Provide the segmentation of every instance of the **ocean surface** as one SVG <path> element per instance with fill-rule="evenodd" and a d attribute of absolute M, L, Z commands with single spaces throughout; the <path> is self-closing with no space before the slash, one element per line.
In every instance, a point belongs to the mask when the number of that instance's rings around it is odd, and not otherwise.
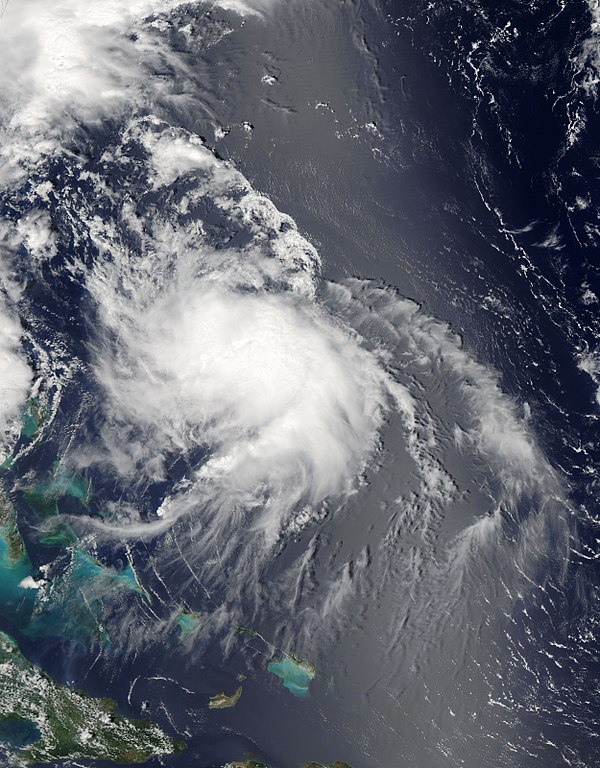
<path fill-rule="evenodd" d="M 600 391 L 598 104 L 600 81 L 600 6 L 597 1 L 531 3 L 233 0 L 214 2 L 95 0 L 13 0 L 1 4 L 0 33 L 0 476 L 1 504 L 15 512 L 0 519 L 0 629 L 15 638 L 24 654 L 57 680 L 96 696 L 114 697 L 123 715 L 149 718 L 188 747 L 182 754 L 155 757 L 147 765 L 211 768 L 252 757 L 274 768 L 343 760 L 354 768 L 591 767 L 599 763 L 598 487 Z M 0 727 L 5 766 L 37 730 Z M 209 697 L 243 689 L 235 708 L 209 709 Z M 51 765 L 91 765 L 75 757 Z"/>

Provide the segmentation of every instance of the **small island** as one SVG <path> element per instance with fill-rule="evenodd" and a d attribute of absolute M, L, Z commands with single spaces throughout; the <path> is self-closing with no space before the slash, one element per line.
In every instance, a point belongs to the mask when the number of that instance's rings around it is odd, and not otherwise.
<path fill-rule="evenodd" d="M 249 760 L 247 761 L 234 761 L 226 764 L 223 768 L 270 768 L 266 764 L 253 760 Z M 350 764 L 340 761 L 336 761 L 328 766 L 315 762 L 311 762 L 305 765 L 304 768 L 351 768 Z"/>
<path fill-rule="evenodd" d="M 178 752 L 185 748 L 184 742 L 174 742 L 158 725 L 147 720 L 128 719 L 118 714 L 116 702 L 107 698 L 94 698 L 82 692 L 57 683 L 23 656 L 15 642 L 0 631 L 0 736 L 7 751 L 11 752 L 12 765 L 21 766 L 80 758 L 130 764 L 143 763 L 155 756 Z"/>
<path fill-rule="evenodd" d="M 226 764 L 223 768 L 270 768 L 266 764 L 253 760 L 249 760 L 247 761 L 234 761 Z"/>
<path fill-rule="evenodd" d="M 328 766 L 323 765 L 319 763 L 313 762 L 306 764 L 304 768 L 352 768 L 348 764 L 342 761 L 336 761 Z"/>
<path fill-rule="evenodd" d="M 213 696 L 209 700 L 209 708 L 214 709 L 225 709 L 234 707 L 237 703 L 242 693 L 242 686 L 239 686 L 231 696 L 227 696 L 224 692 L 219 693 Z"/>

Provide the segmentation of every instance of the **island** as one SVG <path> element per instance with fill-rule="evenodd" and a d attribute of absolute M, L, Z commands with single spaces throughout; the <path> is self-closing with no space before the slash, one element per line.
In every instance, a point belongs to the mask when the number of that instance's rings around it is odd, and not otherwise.
<path fill-rule="evenodd" d="M 270 661 L 268 665 L 268 671 L 280 678 L 282 680 L 284 687 L 297 697 L 305 698 L 309 696 L 309 686 L 316 673 L 316 667 L 309 662 L 300 658 L 293 653 L 283 655 L 282 659 Z"/>
<path fill-rule="evenodd" d="M 233 694 L 229 696 L 222 692 L 213 696 L 209 699 L 209 708 L 214 709 L 225 709 L 234 707 L 237 703 L 242 693 L 242 686 L 239 686 Z"/>
<path fill-rule="evenodd" d="M 16 513 L 4 491 L 0 486 L 0 615 L 21 627 L 27 626 L 30 620 L 34 608 L 36 596 L 36 589 L 31 587 L 37 586 L 37 582 L 33 579 L 34 570 L 18 528 Z"/>
<path fill-rule="evenodd" d="M 352 768 L 347 763 L 340 761 L 336 761 L 328 766 L 323 765 L 319 763 L 313 762 L 306 764 L 304 768 Z"/>
<path fill-rule="evenodd" d="M 27 438 L 32 439 L 36 437 L 41 427 L 48 418 L 48 410 L 46 406 L 42 405 L 37 397 L 31 397 L 24 405 L 22 411 L 22 425 L 21 434 Z"/>
<path fill-rule="evenodd" d="M 234 761 L 226 764 L 223 768 L 270 768 L 266 764 L 253 760 L 249 760 L 247 761 Z"/>
<path fill-rule="evenodd" d="M 64 467 L 58 467 L 49 479 L 36 485 L 23 488 L 21 492 L 24 499 L 32 511 L 38 515 L 42 521 L 60 516 L 59 502 L 63 499 L 70 498 L 80 503 L 85 509 L 89 508 L 92 490 L 90 481 L 80 474 L 74 471 L 70 471 Z"/>
<path fill-rule="evenodd" d="M 44 672 L 25 658 L 14 641 L 0 631 L 0 737 L 6 750 L 11 752 L 12 765 L 19 766 L 80 758 L 131 764 L 143 763 L 156 756 L 183 751 L 186 743 L 173 741 L 158 725 L 147 720 L 128 719 L 118 713 L 116 701 L 106 698 L 95 698 L 75 689 L 57 683 Z"/>
<path fill-rule="evenodd" d="M 234 761 L 226 764 L 223 768 L 270 768 L 265 764 L 252 760 L 246 761 Z M 328 766 L 319 763 L 313 762 L 305 764 L 304 768 L 351 768 L 350 764 L 340 761 L 336 761 Z"/>
<path fill-rule="evenodd" d="M 24 544 L 18 529 L 15 511 L 10 502 L 3 489 L 0 489 L 0 534 L 5 543 L 6 555 L 11 563 L 17 563 L 26 559 L 26 554 Z"/>
<path fill-rule="evenodd" d="M 269 768 L 269 766 L 264 763 L 260 763 L 256 760 L 234 760 L 233 763 L 228 763 L 222 767 L 225 768 Z"/>
<path fill-rule="evenodd" d="M 193 633 L 200 625 L 203 615 L 201 612 L 186 610 L 182 610 L 178 615 L 176 620 L 180 633 L 180 639 L 184 639 Z"/>
<path fill-rule="evenodd" d="M 59 563 L 59 568 L 48 577 L 51 568 L 44 571 L 34 568 L 19 530 L 15 510 L 5 492 L 0 485 L 0 615 L 16 625 L 22 633 L 32 638 L 52 635 L 84 642 L 90 637 L 109 644 L 110 639 L 104 626 L 104 618 L 108 601 L 114 596 L 119 598 L 124 591 L 146 596 L 130 563 L 120 570 L 101 564 L 86 552 L 73 546 Z"/>

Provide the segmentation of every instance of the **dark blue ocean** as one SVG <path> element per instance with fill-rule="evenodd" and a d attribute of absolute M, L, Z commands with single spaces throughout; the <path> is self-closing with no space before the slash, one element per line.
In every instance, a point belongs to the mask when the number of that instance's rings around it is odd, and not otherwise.
<path fill-rule="evenodd" d="M 96 54 L 97 66 L 77 57 L 74 69 L 86 87 L 25 78 L 19 97 L 2 78 L 6 169 L 12 156 L 21 171 L 0 176 L 3 302 L 20 324 L 18 354 L 32 372 L 24 400 L 43 414 L 29 430 L 23 413 L 7 444 L 0 483 L 13 508 L 30 561 L 23 572 L 44 583 L 21 598 L 15 573 L 6 577 L 0 627 L 52 678 L 96 696 L 112 696 L 126 716 L 149 718 L 188 747 L 182 754 L 155 757 L 147 765 L 210 768 L 253 758 L 273 768 L 343 760 L 354 768 L 593 766 L 599 761 L 598 644 L 600 309 L 597 106 L 600 77 L 600 9 L 596 2 L 429 3 L 365 1 L 240 4 L 148 2 L 147 15 L 116 11 L 107 28 L 63 1 L 55 22 Z M 268 668 L 268 662 L 293 653 L 316 666 L 308 697 L 294 696 Z M 18 21 L 43 53 L 43 30 L 27 19 L 45 4 L 35 0 L 4 13 L 0 27 Z M 241 684 L 244 692 L 234 709 L 210 710 L 208 697 Z M 0 736 L 10 766 L 20 735 Z M 48 110 L 40 127 L 29 116 L 41 104 Z M 75 758 L 47 765 L 99 765 Z M 20 41 L 5 30 L 8 51 Z"/>

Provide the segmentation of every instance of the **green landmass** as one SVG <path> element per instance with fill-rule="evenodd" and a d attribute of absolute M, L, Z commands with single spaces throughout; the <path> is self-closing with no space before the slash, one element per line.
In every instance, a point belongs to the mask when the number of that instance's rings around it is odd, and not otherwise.
<path fill-rule="evenodd" d="M 8 549 L 8 555 L 12 562 L 16 563 L 22 560 L 26 555 L 24 544 L 17 526 L 16 513 L 13 506 L 2 490 L 0 490 L 0 534 L 6 541 Z"/>
<path fill-rule="evenodd" d="M 352 768 L 347 763 L 340 761 L 336 761 L 328 766 L 319 763 L 313 762 L 306 764 L 304 768 Z"/>
<path fill-rule="evenodd" d="M 35 584 L 33 577 L 34 570 L 18 528 L 15 510 L 3 490 L 0 488 L 0 615 L 22 627 L 27 625 L 30 619 L 36 599 L 36 590 L 27 588 L 27 583 Z"/>
<path fill-rule="evenodd" d="M 32 743 L 14 751 L 15 766 L 79 758 L 132 764 L 145 762 L 154 756 L 178 752 L 185 748 L 185 743 L 174 741 L 164 733 L 158 725 L 146 720 L 128 719 L 118 714 L 115 703 L 112 699 L 94 698 L 82 692 L 57 683 L 22 655 L 17 645 L 6 635 L 0 632 L 0 723 L 13 722 L 32 725 L 32 732 L 41 736 Z M 0 737 L 3 730 L 0 724 Z"/>
<path fill-rule="evenodd" d="M 237 761 L 231 762 L 226 764 L 223 768 L 270 768 L 266 764 L 253 760 L 246 761 Z"/>
<path fill-rule="evenodd" d="M 252 636 L 257 636 L 258 634 L 256 631 L 250 628 L 245 627 L 241 626 L 237 626 L 236 631 L 240 634 L 248 634 Z"/>
<path fill-rule="evenodd" d="M 14 456 L 12 455 L 8 455 L 2 462 L 0 465 L 0 470 L 6 470 L 10 469 L 14 461 Z"/>
<path fill-rule="evenodd" d="M 268 671 L 277 676 L 282 680 L 284 687 L 294 695 L 301 698 L 305 698 L 309 696 L 309 686 L 316 673 L 316 667 L 309 662 L 300 658 L 294 654 L 290 653 L 285 655 L 279 660 L 272 660 L 268 665 Z"/>
<path fill-rule="evenodd" d="M 38 397 L 30 397 L 21 409 L 21 425 L 20 436 L 32 440 L 37 436 L 40 429 L 47 420 L 50 413 L 47 405 L 41 403 Z M 6 470 L 10 469 L 15 459 L 14 453 L 10 453 L 0 464 L 0 470 Z"/>
<path fill-rule="evenodd" d="M 242 686 L 239 686 L 233 694 L 229 696 L 222 692 L 209 698 L 209 708 L 214 709 L 225 709 L 234 707 L 237 703 L 242 693 Z"/>

